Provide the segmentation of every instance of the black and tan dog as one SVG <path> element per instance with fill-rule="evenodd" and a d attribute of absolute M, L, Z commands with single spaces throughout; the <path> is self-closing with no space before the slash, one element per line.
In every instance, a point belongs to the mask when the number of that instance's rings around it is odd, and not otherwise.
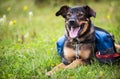
<path fill-rule="evenodd" d="M 62 57 L 63 62 L 54 68 L 50 71 L 45 74 L 49 76 L 54 73 L 61 68 L 69 68 L 67 69 L 77 67 L 79 65 L 84 65 L 90 63 L 91 61 L 94 57 L 94 53 L 95 49 L 94 44 L 95 43 L 94 40 L 95 40 L 94 35 L 94 27 L 91 22 L 90 18 L 96 16 L 96 12 L 88 6 L 84 6 L 80 7 L 81 6 L 74 7 L 72 8 L 68 6 L 62 6 L 58 12 L 56 13 L 56 17 L 57 16 L 61 15 L 64 19 L 65 18 L 66 37 L 67 38 L 64 45 L 63 52 L 63 59 Z M 116 45 L 119 49 L 120 47 Z"/>

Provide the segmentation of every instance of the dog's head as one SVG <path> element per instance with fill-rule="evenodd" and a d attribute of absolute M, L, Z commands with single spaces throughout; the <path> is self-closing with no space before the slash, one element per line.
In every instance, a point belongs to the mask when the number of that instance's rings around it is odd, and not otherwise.
<path fill-rule="evenodd" d="M 91 16 L 95 17 L 96 16 L 96 12 L 88 6 L 84 6 L 80 7 L 81 6 L 73 7 L 71 9 L 71 7 L 64 5 L 66 6 L 62 6 L 59 11 L 56 12 L 56 16 L 57 16 L 61 15 L 64 19 L 65 17 L 66 27 L 67 33 L 70 38 L 75 38 L 84 33 L 87 29 L 90 21 L 90 17 L 93 17 Z"/>

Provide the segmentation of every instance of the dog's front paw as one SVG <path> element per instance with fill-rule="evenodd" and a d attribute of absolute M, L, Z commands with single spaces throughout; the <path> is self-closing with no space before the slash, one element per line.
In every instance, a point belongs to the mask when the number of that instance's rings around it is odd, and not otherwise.
<path fill-rule="evenodd" d="M 50 71 L 46 73 L 47 74 L 45 75 L 50 77 L 53 73 L 54 72 Z"/>

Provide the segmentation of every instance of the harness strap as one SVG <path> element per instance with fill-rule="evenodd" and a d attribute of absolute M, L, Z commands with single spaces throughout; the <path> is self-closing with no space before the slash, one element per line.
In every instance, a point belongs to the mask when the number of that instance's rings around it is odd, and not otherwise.
<path fill-rule="evenodd" d="M 120 53 L 108 54 L 100 55 L 97 51 L 96 53 L 96 57 L 99 58 L 107 59 L 112 58 L 120 57 Z"/>
<path fill-rule="evenodd" d="M 79 44 L 76 44 L 75 47 L 75 51 L 76 59 L 79 59 Z"/>

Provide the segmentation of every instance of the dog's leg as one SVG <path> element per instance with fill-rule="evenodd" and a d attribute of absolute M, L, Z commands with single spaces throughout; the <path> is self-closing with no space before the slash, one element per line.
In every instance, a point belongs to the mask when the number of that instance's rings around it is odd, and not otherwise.
<path fill-rule="evenodd" d="M 50 71 L 46 73 L 47 76 L 51 76 L 53 74 L 57 71 L 61 69 L 61 68 L 65 68 L 67 66 L 63 63 L 60 64 L 56 66 Z"/>
<path fill-rule="evenodd" d="M 116 44 L 115 45 L 116 49 L 120 49 L 120 45 Z"/>
<path fill-rule="evenodd" d="M 46 73 L 47 76 L 51 76 L 53 74 L 57 71 L 63 68 L 66 69 L 71 69 L 77 67 L 79 65 L 84 65 L 85 63 L 86 62 L 82 61 L 82 59 L 78 59 L 74 60 L 71 64 L 67 65 L 66 65 L 63 63 L 60 64 L 55 67 L 50 71 Z"/>
<path fill-rule="evenodd" d="M 77 59 L 73 61 L 73 62 L 64 68 L 69 69 L 71 69 L 79 66 L 80 65 L 84 65 L 86 63 L 81 60 L 83 59 Z"/>

